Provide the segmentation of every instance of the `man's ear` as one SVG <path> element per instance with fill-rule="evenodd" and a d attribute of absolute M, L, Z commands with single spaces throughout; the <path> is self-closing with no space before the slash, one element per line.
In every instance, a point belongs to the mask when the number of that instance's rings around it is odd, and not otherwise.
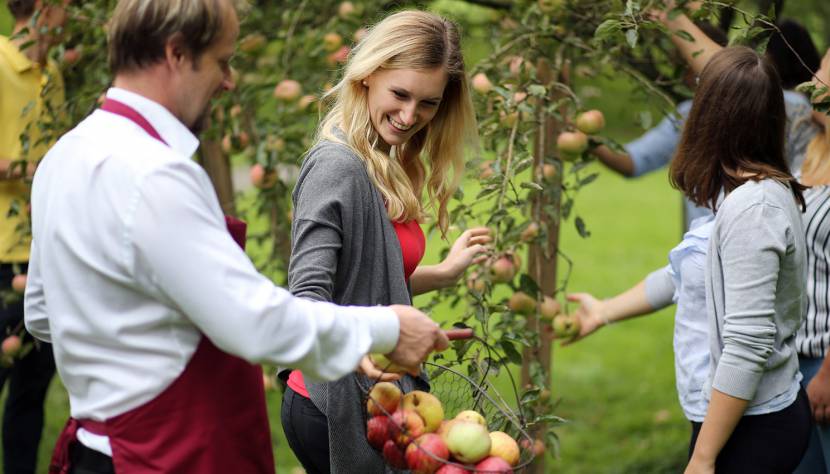
<path fill-rule="evenodd" d="M 184 35 L 180 32 L 177 32 L 169 37 L 165 45 L 165 60 L 170 67 L 177 69 L 191 60 L 191 55 L 185 43 Z"/>

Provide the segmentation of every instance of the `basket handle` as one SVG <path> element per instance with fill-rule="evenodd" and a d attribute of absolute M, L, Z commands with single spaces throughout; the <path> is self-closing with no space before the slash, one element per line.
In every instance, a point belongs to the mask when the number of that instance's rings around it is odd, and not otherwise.
<path fill-rule="evenodd" d="M 461 340 L 470 339 L 475 336 L 474 332 L 472 328 L 465 328 L 461 329 L 453 329 L 445 331 L 446 336 L 450 340 Z"/>

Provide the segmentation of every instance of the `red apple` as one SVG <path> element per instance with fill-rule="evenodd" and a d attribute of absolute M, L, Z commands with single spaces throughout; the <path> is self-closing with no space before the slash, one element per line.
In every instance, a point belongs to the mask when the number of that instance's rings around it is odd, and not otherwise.
<path fill-rule="evenodd" d="M 367 403 L 367 411 L 370 416 L 390 415 L 396 411 L 400 402 L 402 395 L 401 391 L 398 386 L 390 382 L 379 382 L 373 386 L 369 393 L 369 397 Z"/>
<path fill-rule="evenodd" d="M 520 240 L 524 242 L 529 242 L 535 240 L 538 236 L 540 232 L 540 227 L 538 223 L 532 220 L 528 225 L 522 232 L 520 235 Z"/>
<path fill-rule="evenodd" d="M 432 394 L 418 390 L 404 394 L 400 406 L 401 410 L 411 410 L 418 414 L 424 422 L 424 431 L 427 433 L 434 433 L 440 426 L 444 417 L 444 409 L 439 399 Z"/>
<path fill-rule="evenodd" d="M 545 319 L 552 320 L 559 314 L 561 310 L 561 306 L 559 302 L 555 299 L 549 296 L 545 295 L 542 302 L 539 306 L 540 316 Z"/>
<path fill-rule="evenodd" d="M 393 413 L 390 419 L 392 422 L 391 437 L 399 447 L 404 448 L 414 439 L 425 433 L 425 428 L 423 419 L 416 413 L 410 410 L 400 410 Z"/>
<path fill-rule="evenodd" d="M 491 178 L 495 174 L 495 170 L 493 168 L 493 160 L 489 160 L 479 165 L 479 179 L 484 180 Z"/>
<path fill-rule="evenodd" d="M 16 335 L 10 335 L 4 339 L 0 348 L 2 350 L 2 354 L 8 356 L 12 357 L 17 355 L 20 351 L 22 347 L 22 342 L 20 337 Z"/>
<path fill-rule="evenodd" d="M 421 436 L 414 440 L 407 448 L 405 454 L 407 465 L 413 474 L 432 474 L 449 459 L 449 452 L 445 443 L 441 437 L 433 433 L 429 433 Z"/>
<path fill-rule="evenodd" d="M 67 65 L 72 65 L 76 63 L 80 60 L 81 55 L 80 50 L 75 48 L 65 49 L 63 56 L 63 62 Z"/>
<path fill-rule="evenodd" d="M 296 80 L 286 79 L 279 82 L 276 86 L 273 93 L 275 98 L 285 101 L 292 101 L 297 99 L 301 95 L 302 87 Z"/>
<path fill-rule="evenodd" d="M 354 14 L 356 10 L 355 5 L 350 1 L 344 1 L 339 4 L 338 11 L 338 15 L 342 18 L 346 18 Z"/>
<path fill-rule="evenodd" d="M 588 140 L 587 135 L 579 131 L 574 132 L 561 132 L 557 139 L 557 147 L 560 152 L 566 155 L 572 156 L 575 155 L 579 155 L 588 149 Z"/>
<path fill-rule="evenodd" d="M 341 46 L 337 51 L 333 52 L 327 56 L 327 63 L 332 66 L 339 64 L 344 64 L 347 62 L 351 49 L 347 46 Z"/>
<path fill-rule="evenodd" d="M 494 456 L 490 456 L 475 465 L 476 472 L 496 474 L 512 474 L 513 472 L 512 466 L 502 458 Z"/>
<path fill-rule="evenodd" d="M 455 423 L 458 423 L 462 421 L 452 419 L 454 420 L 443 420 L 438 429 L 435 433 L 436 434 L 442 437 L 446 443 L 446 435 L 448 434 L 449 430 Z"/>
<path fill-rule="evenodd" d="M 445 464 L 437 470 L 435 474 L 472 474 L 472 472 L 459 466 L 455 464 Z"/>
<path fill-rule="evenodd" d="M 578 335 L 581 327 L 579 319 L 574 315 L 560 314 L 553 319 L 553 330 L 556 337 L 568 339 L 572 338 Z"/>
<path fill-rule="evenodd" d="M 500 431 L 490 432 L 491 444 L 490 456 L 498 457 L 506 461 L 511 466 L 517 465 L 520 459 L 520 452 L 518 443 L 506 433 Z"/>
<path fill-rule="evenodd" d="M 542 165 L 542 173 L 543 179 L 547 182 L 553 182 L 553 181 L 557 174 L 557 167 L 552 164 L 546 163 Z"/>
<path fill-rule="evenodd" d="M 603 113 L 598 110 L 590 110 L 578 115 L 576 119 L 576 127 L 582 132 L 589 134 L 595 134 L 601 131 L 605 125 L 605 121 Z"/>
<path fill-rule="evenodd" d="M 518 291 L 509 297 L 508 306 L 512 312 L 527 315 L 532 314 L 536 308 L 536 300 L 529 295 L 521 291 Z"/>
<path fill-rule="evenodd" d="M 354 32 L 353 36 L 354 42 L 358 43 L 364 39 L 368 33 L 368 29 L 366 28 L 360 28 Z"/>
<path fill-rule="evenodd" d="M 407 465 L 405 457 L 404 451 L 395 444 L 394 441 L 390 439 L 384 444 L 382 452 L 384 460 L 391 466 L 397 469 L 407 469 Z"/>
<path fill-rule="evenodd" d="M 11 282 L 11 286 L 14 291 L 21 294 L 25 292 L 26 285 L 27 281 L 27 274 L 19 274 L 14 276 Z"/>
<path fill-rule="evenodd" d="M 382 450 L 386 442 L 391 439 L 392 422 L 391 422 L 390 418 L 384 415 L 371 417 L 367 422 L 367 439 L 370 445 L 379 450 Z"/>
<path fill-rule="evenodd" d="M 486 282 L 481 276 L 478 272 L 474 272 L 467 278 L 467 288 L 472 291 L 479 293 L 483 293 L 486 289 Z"/>
<path fill-rule="evenodd" d="M 259 189 L 267 189 L 273 187 L 276 183 L 278 179 L 277 173 L 273 170 L 268 170 L 261 164 L 257 163 L 251 167 L 249 174 L 252 185 Z"/>
<path fill-rule="evenodd" d="M 328 32 L 323 37 L 323 46 L 326 51 L 331 52 L 335 51 L 341 46 L 343 41 L 342 36 L 337 33 L 333 32 Z"/>
<path fill-rule="evenodd" d="M 493 86 L 486 74 L 482 73 L 478 73 L 473 76 L 472 81 L 472 88 L 477 92 L 482 94 L 486 94 L 492 90 Z"/>
<path fill-rule="evenodd" d="M 522 67 L 525 59 L 520 56 L 512 56 L 509 61 L 509 71 L 511 76 L 515 77 L 519 77 L 522 71 Z"/>
<path fill-rule="evenodd" d="M 506 256 L 501 256 L 494 261 L 490 266 L 491 277 L 494 282 L 501 283 L 506 283 L 512 281 L 516 274 L 517 269 L 512 259 Z"/>

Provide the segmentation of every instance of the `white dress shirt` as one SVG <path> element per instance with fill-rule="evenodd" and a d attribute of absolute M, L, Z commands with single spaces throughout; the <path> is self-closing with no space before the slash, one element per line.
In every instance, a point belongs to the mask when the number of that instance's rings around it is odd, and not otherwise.
<path fill-rule="evenodd" d="M 229 234 L 210 179 L 201 167 L 190 159 L 199 142 L 165 107 L 123 89 L 109 89 L 107 96 L 133 107 L 150 122 L 169 145 L 164 145 L 126 118 L 98 110 L 67 134 L 49 151 L 36 172 L 32 190 L 32 246 L 25 300 L 25 326 L 37 338 L 52 343 L 58 372 L 69 393 L 71 416 L 80 419 L 106 420 L 153 400 L 183 372 L 204 333 L 220 349 L 255 363 L 264 362 L 295 367 L 311 378 L 334 380 L 352 371 L 366 352 L 388 353 L 396 346 L 399 330 L 397 316 L 387 308 L 342 307 L 295 298 L 260 274 Z M 110 454 L 108 439 L 80 430 L 79 438 L 86 446 Z"/>

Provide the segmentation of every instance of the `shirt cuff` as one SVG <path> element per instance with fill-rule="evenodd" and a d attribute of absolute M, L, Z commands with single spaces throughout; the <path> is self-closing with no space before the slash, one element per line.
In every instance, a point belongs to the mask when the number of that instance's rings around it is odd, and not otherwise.
<path fill-rule="evenodd" d="M 370 353 L 386 354 L 393 351 L 397 345 L 400 331 L 399 320 L 397 314 L 387 307 L 378 307 L 374 308 L 360 308 L 361 313 L 360 318 L 367 320 L 372 340 L 372 344 L 370 349 Z"/>
<path fill-rule="evenodd" d="M 752 400 L 763 376 L 763 373 L 757 373 L 734 367 L 723 363 L 719 363 L 716 370 L 712 383 L 712 387 L 723 393 L 739 399 L 748 400 Z"/>

